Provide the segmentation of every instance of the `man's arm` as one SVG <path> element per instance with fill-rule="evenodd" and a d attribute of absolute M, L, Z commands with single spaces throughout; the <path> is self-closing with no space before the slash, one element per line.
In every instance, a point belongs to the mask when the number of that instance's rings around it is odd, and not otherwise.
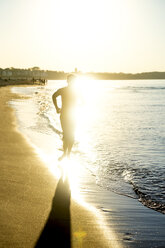
<path fill-rule="evenodd" d="M 58 106 L 57 103 L 57 99 L 56 99 L 60 94 L 61 96 L 61 92 L 60 89 L 58 90 L 52 95 L 52 99 L 55 107 L 56 108 L 56 112 L 59 113 L 61 112 L 61 110 Z"/>

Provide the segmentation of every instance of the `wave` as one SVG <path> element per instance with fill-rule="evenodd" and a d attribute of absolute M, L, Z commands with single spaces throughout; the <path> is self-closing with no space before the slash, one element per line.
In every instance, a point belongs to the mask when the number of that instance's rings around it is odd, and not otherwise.
<path fill-rule="evenodd" d="M 165 90 L 165 87 L 164 86 L 160 87 L 162 86 L 149 86 L 151 87 L 143 86 L 145 87 L 141 86 L 128 86 L 124 87 L 116 88 L 118 90 L 122 90 L 120 89 L 125 90 L 133 90 L 137 91 L 144 90 Z"/>
<path fill-rule="evenodd" d="M 45 119 L 48 123 L 48 126 L 50 129 L 61 137 L 62 137 L 62 133 L 63 135 L 62 131 L 58 130 L 60 129 L 55 128 L 48 114 L 47 116 L 45 113 L 40 113 L 40 116 Z"/>
<path fill-rule="evenodd" d="M 152 198 L 148 195 L 144 193 L 137 187 L 133 184 L 131 185 L 133 185 L 133 189 L 135 193 L 136 193 L 139 198 L 139 201 L 145 206 L 152 209 L 162 213 L 163 214 L 165 214 L 165 204 L 163 203 L 161 203 L 153 199 L 150 199 Z"/>

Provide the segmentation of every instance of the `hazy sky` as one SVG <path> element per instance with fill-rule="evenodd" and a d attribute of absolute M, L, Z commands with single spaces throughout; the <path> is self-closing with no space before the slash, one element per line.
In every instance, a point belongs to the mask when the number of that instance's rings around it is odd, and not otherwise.
<path fill-rule="evenodd" d="M 76 66 L 79 70 L 86 71 L 115 72 L 137 72 L 158 70 L 156 71 L 165 71 L 165 0 L 0 0 L 0 68 L 13 67 L 26 68 L 38 66 L 42 69 L 63 70 L 67 72 L 73 71 Z"/>

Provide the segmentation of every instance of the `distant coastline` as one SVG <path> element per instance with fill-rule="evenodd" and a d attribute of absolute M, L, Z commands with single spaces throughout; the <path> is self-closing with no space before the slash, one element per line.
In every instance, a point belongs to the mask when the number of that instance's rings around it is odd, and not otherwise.
<path fill-rule="evenodd" d="M 0 87 L 4 86 L 15 85 L 44 85 L 46 84 L 46 80 L 44 79 L 39 79 L 35 80 L 35 79 L 30 80 L 26 79 L 1 79 L 0 77 Z"/>
<path fill-rule="evenodd" d="M 13 68 L 8 68 L 4 69 L 0 68 L 0 86 L 6 85 L 19 84 L 42 84 L 46 82 L 48 80 L 65 80 L 69 72 L 48 70 L 42 70 L 38 67 L 28 68 L 30 69 L 23 69 L 15 68 L 11 67 Z M 104 72 L 106 73 L 98 72 L 86 72 L 84 73 L 75 69 L 75 73 L 81 77 L 86 77 L 97 80 L 148 80 L 165 79 L 165 72 L 154 71 L 152 72 L 145 72 L 133 74 L 131 73 L 116 73 Z"/>
<path fill-rule="evenodd" d="M 165 79 L 165 72 L 160 72 L 154 71 L 156 72 L 145 72 L 133 74 L 131 73 L 85 73 L 88 75 L 94 77 L 94 79 L 103 80 L 147 80 Z"/>

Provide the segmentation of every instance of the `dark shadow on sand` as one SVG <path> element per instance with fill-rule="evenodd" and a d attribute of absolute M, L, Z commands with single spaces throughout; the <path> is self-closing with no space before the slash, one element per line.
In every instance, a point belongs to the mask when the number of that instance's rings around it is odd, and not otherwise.
<path fill-rule="evenodd" d="M 57 185 L 54 196 L 52 202 L 52 207 L 49 216 L 40 236 L 35 246 L 36 248 L 43 247 L 59 247 L 64 248 L 62 247 L 70 248 L 71 246 L 71 230 L 70 209 L 70 189 L 69 184 L 67 179 L 63 182 L 62 176 Z"/>

